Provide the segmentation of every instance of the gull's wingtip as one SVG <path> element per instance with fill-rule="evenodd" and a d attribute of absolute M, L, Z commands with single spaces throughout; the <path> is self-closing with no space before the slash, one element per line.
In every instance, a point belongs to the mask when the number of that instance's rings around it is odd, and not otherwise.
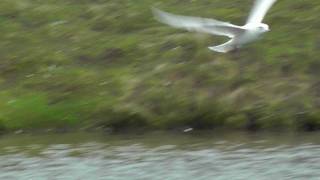
<path fill-rule="evenodd" d="M 221 53 L 227 53 L 233 49 L 228 49 L 217 46 L 212 46 L 207 48 L 209 49 L 209 50 Z"/>
<path fill-rule="evenodd" d="M 222 53 L 226 53 L 235 49 L 235 47 L 233 43 L 233 39 L 232 39 L 227 42 L 223 44 L 217 46 L 213 46 L 209 47 L 210 50 Z"/>
<path fill-rule="evenodd" d="M 154 16 L 161 16 L 162 13 L 163 15 L 163 11 L 161 11 L 161 10 L 157 8 L 152 6 L 151 9 L 152 12 Z"/>
<path fill-rule="evenodd" d="M 152 6 L 150 8 L 153 14 L 158 10 L 158 9 Z"/>
<path fill-rule="evenodd" d="M 152 6 L 151 8 L 150 8 L 153 14 L 153 15 L 155 18 L 156 19 L 159 21 L 161 21 L 161 17 L 163 13 L 163 11 L 161 11 L 161 10 L 157 8 Z"/>
<path fill-rule="evenodd" d="M 228 53 L 225 51 L 223 51 L 215 47 L 208 47 L 209 50 L 221 53 Z"/>
<path fill-rule="evenodd" d="M 169 13 L 163 11 L 157 8 L 153 7 L 151 7 L 151 9 L 155 19 L 160 22 L 173 26 L 174 26 L 176 25 L 172 22 L 171 17 L 172 15 Z"/>

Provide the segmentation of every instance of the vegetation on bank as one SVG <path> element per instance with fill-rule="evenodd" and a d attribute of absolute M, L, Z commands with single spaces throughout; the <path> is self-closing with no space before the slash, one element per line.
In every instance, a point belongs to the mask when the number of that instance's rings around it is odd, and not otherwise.
<path fill-rule="evenodd" d="M 118 0 L 114 1 L 102 0 L 0 0 L 0 129 L 5 130 L 70 127 L 75 128 L 91 128 L 98 127 L 118 129 L 131 128 L 173 129 L 181 127 L 190 127 L 201 129 L 221 127 L 231 129 L 242 129 L 257 130 L 261 129 L 314 130 L 320 129 L 320 66 L 319 53 L 320 47 L 319 34 L 320 22 L 317 16 L 320 6 L 320 0 L 301 1 L 283 0 L 276 3 L 267 16 L 265 21 L 270 25 L 272 31 L 265 36 L 263 40 L 250 45 L 238 52 L 227 54 L 221 54 L 210 51 L 205 47 L 223 42 L 224 38 L 188 32 L 171 28 L 159 23 L 154 20 L 150 11 L 152 5 L 173 13 L 215 18 L 240 24 L 244 22 L 254 0 L 197 0 L 191 1 L 169 0 Z"/>

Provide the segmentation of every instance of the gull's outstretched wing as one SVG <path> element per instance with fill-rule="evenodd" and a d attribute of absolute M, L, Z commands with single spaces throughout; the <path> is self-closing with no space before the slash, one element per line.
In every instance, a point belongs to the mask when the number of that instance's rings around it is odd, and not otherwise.
<path fill-rule="evenodd" d="M 261 23 L 264 17 L 273 4 L 277 1 L 275 0 L 256 0 L 254 5 L 248 18 L 247 23 L 248 25 L 248 23 L 252 24 L 257 23 Z"/>
<path fill-rule="evenodd" d="M 197 17 L 190 17 L 186 16 L 176 15 L 162 11 L 158 9 L 153 8 L 153 12 L 157 20 L 158 20 L 163 23 L 167 24 L 173 27 L 179 28 L 186 29 L 190 31 L 196 31 L 206 33 L 223 36 L 227 36 L 231 38 L 232 38 L 245 32 L 245 31 L 246 30 L 239 26 L 234 25 L 230 23 L 220 21 L 212 19 L 203 18 Z"/>
<path fill-rule="evenodd" d="M 223 44 L 216 46 L 209 47 L 210 50 L 222 53 L 226 53 L 235 49 L 236 47 L 234 45 L 234 40 L 232 39 L 227 42 Z"/>

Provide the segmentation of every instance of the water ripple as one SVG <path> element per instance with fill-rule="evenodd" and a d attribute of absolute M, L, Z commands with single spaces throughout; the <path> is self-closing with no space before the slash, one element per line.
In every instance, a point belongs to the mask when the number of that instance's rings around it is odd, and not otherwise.
<path fill-rule="evenodd" d="M 220 141 L 207 146 L 202 143 L 192 143 L 183 147 L 177 145 L 163 144 L 154 146 L 150 146 L 146 144 L 133 142 L 126 145 L 114 145 L 101 142 L 87 142 L 75 144 L 53 144 L 49 145 L 29 144 L 25 146 L 10 146 L 1 148 L 0 159 L 0 179 L 117 179 L 160 179 L 222 179 L 287 179 L 317 179 L 320 175 L 320 145 L 309 143 L 297 145 L 285 145 L 263 146 L 268 141 L 261 140 L 252 143 L 257 145 L 251 147 L 244 143 L 231 143 L 227 141 Z"/>

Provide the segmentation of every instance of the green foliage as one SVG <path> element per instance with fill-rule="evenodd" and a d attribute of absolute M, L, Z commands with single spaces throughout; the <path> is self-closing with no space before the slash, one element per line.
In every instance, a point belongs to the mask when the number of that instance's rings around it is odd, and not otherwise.
<path fill-rule="evenodd" d="M 230 116 L 230 117 L 226 119 L 226 126 L 231 128 L 240 129 L 245 129 L 247 127 L 248 123 L 248 119 L 246 115 L 244 114 L 237 114 L 233 116 Z"/>
<path fill-rule="evenodd" d="M 84 127 L 101 126 L 117 129 L 146 127 L 153 128 L 178 128 L 182 126 L 190 126 L 200 129 L 222 127 L 240 129 L 291 129 L 318 130 L 320 126 L 318 110 L 320 106 L 319 70 L 319 21 L 316 15 L 320 7 L 320 0 L 296 1 L 286 0 L 278 1 L 268 14 L 265 21 L 272 29 L 261 41 L 251 44 L 235 53 L 221 54 L 209 51 L 206 47 L 223 42 L 227 39 L 203 34 L 191 33 L 166 26 L 153 19 L 150 7 L 155 6 L 173 13 L 214 18 L 232 22 L 241 25 L 245 20 L 252 3 L 251 1 L 204 1 L 158 0 L 119 0 L 115 1 L 101 0 L 1 0 L 0 5 L 0 94 L 0 130 L 8 130 L 24 128 Z"/>
<path fill-rule="evenodd" d="M 96 100 L 88 99 L 76 99 L 78 100 L 71 99 L 59 100 L 55 99 L 56 97 L 51 98 L 47 95 L 43 93 L 32 93 L 25 91 L 14 91 L 12 92 L 5 92 L 1 93 L 0 97 L 1 101 L 0 106 L 1 111 L 0 114 L 0 130 L 30 129 L 49 128 L 47 129 L 56 128 L 68 128 L 79 127 L 82 123 L 89 118 L 88 113 L 91 113 L 97 102 Z"/>

